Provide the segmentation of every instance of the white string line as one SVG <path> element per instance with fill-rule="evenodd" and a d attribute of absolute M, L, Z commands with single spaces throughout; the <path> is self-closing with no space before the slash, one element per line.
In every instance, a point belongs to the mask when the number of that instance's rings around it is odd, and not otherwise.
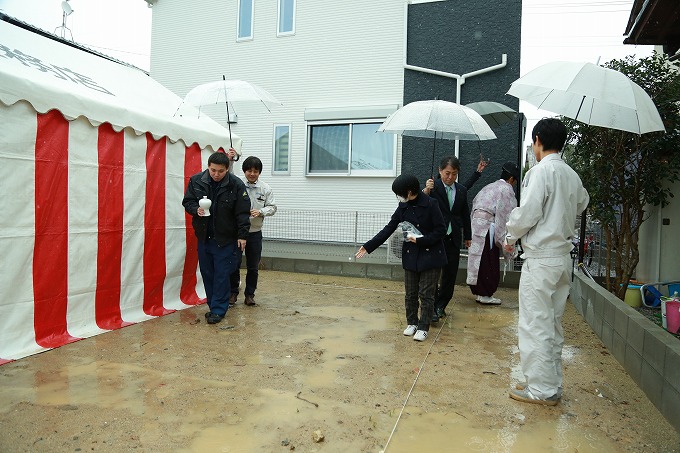
<path fill-rule="evenodd" d="M 274 280 L 278 282 L 299 284 L 304 285 L 315 286 L 319 286 L 332 288 L 343 289 L 350 289 L 362 291 L 379 292 L 398 294 L 404 294 L 404 291 L 398 291 L 375 289 L 369 288 L 365 288 L 346 286 L 326 284 L 313 283 L 301 282 L 297 281 L 279 280 Z"/>
<path fill-rule="evenodd" d="M 443 321 L 439 329 L 422 362 L 418 372 L 410 389 L 406 397 L 394 426 L 389 436 L 381 453 L 385 453 L 389 445 L 408 402 L 415 386 L 433 347 L 436 343 L 445 324 Z M 314 286 L 318 286 L 342 289 L 351 289 L 363 291 L 380 292 L 403 294 L 403 291 L 380 290 L 376 289 L 362 288 L 337 285 L 322 284 L 284 280 L 274 280 L 280 282 Z"/>
<path fill-rule="evenodd" d="M 444 326 L 446 322 L 442 322 L 438 332 L 426 354 L 421 365 L 419 370 L 409 391 L 404 402 L 394 426 L 381 453 L 385 453 L 395 432 L 402 415 L 410 397 L 421 373 L 424 367 L 426 361 L 432 349 L 437 341 Z"/>

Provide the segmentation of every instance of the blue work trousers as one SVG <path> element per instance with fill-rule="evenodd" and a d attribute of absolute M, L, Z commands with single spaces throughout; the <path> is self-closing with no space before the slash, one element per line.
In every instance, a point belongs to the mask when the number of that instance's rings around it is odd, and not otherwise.
<path fill-rule="evenodd" d="M 230 283 L 230 276 L 236 266 L 238 249 L 236 241 L 230 242 L 223 246 L 218 245 L 214 239 L 208 239 L 206 242 L 198 240 L 198 252 L 199 266 L 203 281 L 206 293 L 208 306 L 211 312 L 222 317 L 226 314 L 229 304 L 229 297 L 231 292 Z"/>

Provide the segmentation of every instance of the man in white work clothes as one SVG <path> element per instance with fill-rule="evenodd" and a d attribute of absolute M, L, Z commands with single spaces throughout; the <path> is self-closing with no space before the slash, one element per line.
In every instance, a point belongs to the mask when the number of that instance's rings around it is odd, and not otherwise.
<path fill-rule="evenodd" d="M 520 276 L 518 338 L 521 367 L 527 382 L 518 384 L 510 393 L 510 397 L 518 401 L 553 406 L 559 403 L 562 394 L 563 380 L 561 355 L 564 341 L 563 329 L 561 322 L 570 288 L 572 238 L 576 235 L 576 216 L 584 211 L 589 201 L 589 196 L 576 172 L 562 160 L 559 154 L 566 140 L 567 132 L 563 122 L 554 118 L 545 118 L 538 122 L 532 131 L 533 151 L 538 163 L 528 171 L 524 179 L 520 205 L 511 212 L 507 224 L 507 234 L 504 247 L 507 252 L 513 252 L 516 241 L 521 239 L 524 262 Z"/>

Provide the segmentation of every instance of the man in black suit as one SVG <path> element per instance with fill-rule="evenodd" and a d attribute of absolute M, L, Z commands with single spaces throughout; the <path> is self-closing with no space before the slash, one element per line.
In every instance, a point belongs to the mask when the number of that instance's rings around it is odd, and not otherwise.
<path fill-rule="evenodd" d="M 441 281 L 435 301 L 435 311 L 432 322 L 438 322 L 440 318 L 446 316 L 445 309 L 453 295 L 460 258 L 460 250 L 464 243 L 468 248 L 471 241 L 471 225 L 469 208 L 467 198 L 467 188 L 463 185 L 456 182 L 460 168 L 459 158 L 453 157 L 446 157 L 440 162 L 439 169 L 440 179 L 435 180 L 429 179 L 423 192 L 437 200 L 447 226 L 447 232 L 444 241 L 448 264 L 442 268 Z M 471 186 L 476 180 L 467 183 Z"/>

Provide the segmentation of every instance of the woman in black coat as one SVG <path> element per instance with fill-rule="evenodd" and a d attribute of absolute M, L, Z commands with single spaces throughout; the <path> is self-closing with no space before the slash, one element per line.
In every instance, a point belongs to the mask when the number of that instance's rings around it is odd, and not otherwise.
<path fill-rule="evenodd" d="M 400 175 L 393 181 L 392 188 L 400 202 L 389 222 L 380 232 L 362 246 L 356 254 L 356 258 L 360 258 L 373 251 L 381 245 L 395 232 L 402 222 L 408 222 L 414 226 L 420 234 L 414 235 L 410 234 L 405 237 L 402 250 L 402 263 L 405 273 L 405 303 L 407 326 L 403 333 L 407 336 L 414 336 L 414 340 L 425 341 L 434 312 L 434 298 L 441 267 L 447 264 L 446 255 L 442 239 L 447 232 L 443 217 L 436 201 L 421 192 L 419 182 L 415 176 L 407 175 Z M 418 315 L 420 298 L 420 318 Z"/>

